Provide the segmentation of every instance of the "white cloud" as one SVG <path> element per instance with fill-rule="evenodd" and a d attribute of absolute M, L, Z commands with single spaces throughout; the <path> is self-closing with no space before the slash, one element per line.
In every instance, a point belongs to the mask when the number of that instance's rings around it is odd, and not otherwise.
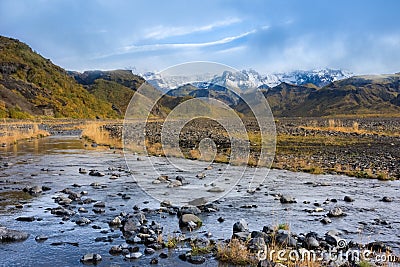
<path fill-rule="evenodd" d="M 137 45 L 127 46 L 123 48 L 124 53 L 133 52 L 140 52 L 155 51 L 165 49 L 176 49 L 195 48 L 199 48 L 212 46 L 225 44 L 230 43 L 236 40 L 243 38 L 256 32 L 256 30 L 252 30 L 235 36 L 228 37 L 218 40 L 209 42 L 197 43 L 182 43 L 160 44 L 155 44 L 136 46 Z"/>
<path fill-rule="evenodd" d="M 151 29 L 145 34 L 144 39 L 154 39 L 159 40 L 171 37 L 191 34 L 201 32 L 211 31 L 212 30 L 219 27 L 225 27 L 237 23 L 241 22 L 241 19 L 237 18 L 231 18 L 219 21 L 207 25 L 199 26 L 186 26 L 176 27 L 160 25 Z"/>

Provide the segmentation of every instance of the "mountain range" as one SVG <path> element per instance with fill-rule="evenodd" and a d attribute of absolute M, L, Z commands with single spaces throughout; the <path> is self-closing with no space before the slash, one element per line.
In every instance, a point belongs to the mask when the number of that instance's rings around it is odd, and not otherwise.
<path fill-rule="evenodd" d="M 129 70 L 93 71 L 77 72 L 65 70 L 39 55 L 27 45 L 15 39 L 0 36 L 0 118 L 32 118 L 38 116 L 80 118 L 122 118 L 132 97 L 146 80 L 155 87 L 148 85 L 148 91 L 153 95 L 164 95 L 155 106 L 152 112 L 154 116 L 166 116 L 172 109 L 189 98 L 202 97 L 212 97 L 222 101 L 242 115 L 248 115 L 249 111 L 241 100 L 241 94 L 247 94 L 254 90 L 260 90 L 266 98 L 275 116 L 295 117 L 302 116 L 328 116 L 351 115 L 400 116 L 400 74 L 353 76 L 347 71 L 327 69 L 262 75 L 254 70 L 244 70 L 236 73 L 226 72 L 219 76 L 193 77 L 198 82 L 184 83 L 184 78 L 178 76 L 165 82 L 159 74 L 147 73 L 142 77 Z M 230 87 L 239 88 L 234 94 Z M 144 101 L 152 101 L 143 96 Z"/>
<path fill-rule="evenodd" d="M 351 77 L 353 74 L 347 71 L 341 70 L 327 69 L 308 70 L 308 71 L 300 70 L 282 73 L 266 74 L 263 75 L 252 69 L 234 72 L 228 71 L 223 72 L 222 75 L 209 77 L 190 77 L 191 80 L 196 80 L 205 81 L 227 87 L 234 87 L 244 91 L 254 88 L 264 89 L 274 87 L 282 83 L 286 83 L 296 85 L 300 85 L 313 84 L 318 87 L 323 87 L 333 82 Z M 185 79 L 185 77 L 175 76 L 172 78 L 168 76 L 168 80 L 162 78 L 161 74 L 150 72 L 142 74 L 138 74 L 155 87 L 165 92 L 171 89 L 175 89 L 180 86 Z"/>

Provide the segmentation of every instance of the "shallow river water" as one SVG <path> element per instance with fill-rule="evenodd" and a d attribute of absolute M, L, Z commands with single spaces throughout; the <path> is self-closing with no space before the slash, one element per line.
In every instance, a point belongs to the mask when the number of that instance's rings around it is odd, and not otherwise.
<path fill-rule="evenodd" d="M 98 148 L 85 147 L 78 137 L 55 136 L 29 142 L 22 142 L 15 146 L 0 148 L 0 225 L 8 228 L 26 231 L 31 235 L 26 241 L 14 243 L 0 243 L 0 266 L 77 266 L 82 255 L 90 252 L 102 254 L 103 259 L 98 266 L 130 266 L 149 265 L 150 260 L 154 255 L 144 256 L 137 260 L 126 261 L 123 256 L 113 256 L 108 253 L 111 246 L 124 243 L 121 231 L 108 227 L 108 222 L 122 212 L 133 212 L 132 207 L 136 205 L 142 208 L 157 209 L 160 205 L 158 201 L 152 198 L 141 190 L 127 169 L 124 157 L 121 151 Z M 384 181 L 360 179 L 334 175 L 315 175 L 278 170 L 268 171 L 268 176 L 258 190 L 253 193 L 246 192 L 245 184 L 239 183 L 226 195 L 217 202 L 219 212 L 202 214 L 203 227 L 186 235 L 202 236 L 210 232 L 214 240 L 223 240 L 231 237 L 233 224 L 242 218 L 248 222 L 250 230 L 262 230 L 264 225 L 275 225 L 288 222 L 291 231 L 299 234 L 313 231 L 322 236 L 329 230 L 339 230 L 345 239 L 366 243 L 373 241 L 384 241 L 393 248 L 395 252 L 400 253 L 400 181 Z M 75 211 L 80 207 L 84 207 L 90 212 L 83 214 L 93 222 L 86 226 L 79 226 L 74 223 L 74 217 L 67 221 L 63 221 L 50 213 L 49 209 L 59 206 L 54 201 L 54 197 L 61 195 L 60 191 L 67 187 L 77 192 L 88 191 L 88 197 L 106 203 L 105 213 L 97 214 L 92 211 L 93 204 L 76 205 Z M 154 220 L 164 227 L 163 236 L 173 235 L 176 231 L 180 231 L 176 215 L 154 213 L 146 216 L 150 222 Z M 180 175 L 190 180 L 197 174 L 190 170 L 172 174 L 167 159 L 159 157 L 151 157 L 152 162 L 161 166 L 163 174 L 173 176 Z M 130 170 L 137 177 L 148 177 L 157 178 L 158 174 L 152 173 L 143 161 L 138 160 Z M 332 224 L 324 225 L 320 221 L 330 209 L 335 207 L 341 207 L 347 216 L 332 219 Z M 35 185 L 47 186 L 52 189 L 36 197 L 31 197 L 21 191 L 22 187 Z M 165 251 L 170 257 L 160 260 L 158 266 L 183 266 L 191 264 L 180 261 L 176 253 Z M 93 169 L 106 173 L 102 178 L 79 173 L 78 168 Z M 298 201 L 293 204 L 280 204 L 278 194 L 290 195 Z M 213 169 L 203 171 L 211 178 L 227 166 L 225 165 L 213 164 Z M 37 219 L 32 222 L 20 222 L 15 219 L 21 216 L 33 216 Z M 95 242 L 96 237 L 111 237 L 112 242 Z M 49 237 L 45 242 L 35 242 L 35 236 L 44 235 Z M 219 263 L 209 257 L 204 265 L 214 266 Z M 385 196 L 393 198 L 393 202 L 388 203 L 380 200 Z M 349 196 L 355 200 L 347 203 L 343 200 L 345 196 Z M 191 161 L 180 159 L 181 163 L 190 165 Z M 322 212 L 311 212 L 317 207 L 323 208 Z M 100 183 L 99 188 L 90 186 L 93 182 Z M 165 195 L 165 199 L 173 199 L 173 194 Z M 14 208 L 17 203 L 23 204 L 23 208 Z M 119 179 L 110 179 L 112 174 L 116 174 Z M 230 175 L 235 177 L 235 170 L 232 168 Z M 217 222 L 219 217 L 226 219 L 221 223 Z M 122 198 L 121 194 L 126 194 L 130 199 Z M 81 187 L 73 187 L 74 183 Z M 329 201 L 337 198 L 337 202 Z"/>

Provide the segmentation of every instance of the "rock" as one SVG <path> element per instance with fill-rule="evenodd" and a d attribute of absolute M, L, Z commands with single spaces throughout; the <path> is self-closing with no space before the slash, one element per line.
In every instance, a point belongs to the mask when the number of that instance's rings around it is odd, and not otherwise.
<path fill-rule="evenodd" d="M 16 230 L 9 229 L 5 227 L 0 227 L 0 242 L 15 242 L 22 241 L 26 240 L 29 236 L 29 234 L 25 232 Z"/>
<path fill-rule="evenodd" d="M 162 207 L 172 207 L 172 205 L 171 201 L 165 200 L 161 202 L 160 205 Z"/>
<path fill-rule="evenodd" d="M 380 253 L 388 252 L 392 252 L 392 249 L 388 246 L 382 242 L 378 241 L 374 242 L 372 242 L 367 244 L 366 246 L 369 250 Z"/>
<path fill-rule="evenodd" d="M 179 210 L 177 214 L 178 216 L 182 216 L 184 214 L 192 214 L 197 215 L 201 213 L 201 211 L 198 207 L 189 205 L 185 205 L 187 206 L 182 206 Z"/>
<path fill-rule="evenodd" d="M 41 194 L 43 192 L 42 187 L 35 185 L 37 186 L 32 186 L 34 187 L 29 188 L 27 192 L 31 195 L 33 196 L 37 196 Z"/>
<path fill-rule="evenodd" d="M 236 222 L 233 226 L 233 233 L 242 232 L 248 232 L 249 230 L 247 222 L 243 219 L 239 220 L 241 221 Z"/>
<path fill-rule="evenodd" d="M 108 225 L 113 226 L 120 226 L 122 222 L 121 221 L 121 220 L 118 216 L 116 217 L 108 223 L 110 224 Z"/>
<path fill-rule="evenodd" d="M 192 200 L 188 202 L 188 205 L 197 206 L 201 206 L 207 204 L 208 200 L 203 197 L 199 197 L 201 198 L 197 198 Z"/>
<path fill-rule="evenodd" d="M 235 238 L 240 240 L 244 242 L 246 242 L 249 238 L 251 235 L 250 233 L 246 231 L 247 232 L 237 232 L 233 233 L 232 238 Z"/>
<path fill-rule="evenodd" d="M 282 204 L 286 204 L 297 203 L 297 201 L 293 197 L 285 195 L 283 195 L 280 197 L 280 201 Z"/>
<path fill-rule="evenodd" d="M 104 213 L 105 211 L 105 209 L 101 208 L 93 208 L 92 211 L 97 214 Z"/>
<path fill-rule="evenodd" d="M 345 202 L 354 202 L 354 199 L 349 196 L 345 196 L 344 199 Z"/>
<path fill-rule="evenodd" d="M 96 170 L 90 170 L 89 175 L 92 176 L 101 177 L 105 176 L 105 174 Z"/>
<path fill-rule="evenodd" d="M 202 223 L 202 221 L 200 218 L 193 214 L 184 214 L 180 217 L 179 221 L 179 225 L 182 226 L 188 226 L 192 227 L 193 225 L 194 224 L 190 225 L 190 221 L 191 222 L 195 224 L 195 228 L 201 227 Z"/>
<path fill-rule="evenodd" d="M 386 202 L 393 202 L 393 198 L 386 196 L 384 196 L 381 200 L 381 201 Z"/>
<path fill-rule="evenodd" d="M 82 263 L 87 264 L 95 264 L 102 260 L 102 259 L 101 255 L 93 253 L 89 253 L 82 256 L 81 261 Z"/>
<path fill-rule="evenodd" d="M 169 257 L 168 256 L 166 253 L 162 252 L 163 253 L 160 253 L 159 257 L 164 259 Z"/>
<path fill-rule="evenodd" d="M 35 241 L 38 242 L 42 242 L 48 239 L 48 236 L 43 235 L 39 235 L 35 237 Z"/>
<path fill-rule="evenodd" d="M 338 246 L 340 240 L 342 240 L 341 238 L 337 236 L 337 234 L 330 231 L 325 234 L 325 241 L 329 244 L 333 246 Z"/>
<path fill-rule="evenodd" d="M 255 237 L 251 239 L 248 245 L 249 249 L 257 252 L 261 250 L 265 250 L 266 246 L 266 244 L 264 238 L 260 237 Z"/>
<path fill-rule="evenodd" d="M 180 181 L 176 180 L 175 181 L 171 181 L 168 185 L 168 186 L 166 187 L 171 188 L 182 186 L 182 183 Z"/>
<path fill-rule="evenodd" d="M 118 255 L 122 253 L 122 247 L 117 245 L 115 245 L 111 247 L 109 251 L 110 254 L 113 255 Z"/>
<path fill-rule="evenodd" d="M 133 252 L 135 253 L 130 253 L 125 255 L 125 258 L 128 259 L 139 259 L 143 254 L 140 252 Z"/>
<path fill-rule="evenodd" d="M 226 190 L 222 188 L 221 188 L 217 186 L 215 187 L 213 187 L 207 190 L 207 192 L 218 193 L 224 192 Z"/>
<path fill-rule="evenodd" d="M 206 177 L 206 174 L 204 173 L 200 173 L 196 175 L 197 178 L 202 179 Z"/>
<path fill-rule="evenodd" d="M 220 217 L 216 220 L 221 223 L 225 221 L 226 220 L 222 217 Z"/>
<path fill-rule="evenodd" d="M 181 182 L 182 186 L 183 185 L 191 184 L 187 181 L 186 180 L 183 176 L 182 176 L 178 176 L 177 175 L 176 180 Z"/>
<path fill-rule="evenodd" d="M 266 259 L 264 260 L 259 261 L 257 267 L 275 267 L 276 265 L 275 263 Z"/>
<path fill-rule="evenodd" d="M 200 255 L 196 256 L 190 255 L 187 259 L 188 262 L 192 264 L 203 264 L 206 260 L 207 259 L 203 256 L 198 256 Z"/>
<path fill-rule="evenodd" d="M 317 239 L 315 238 L 317 237 L 311 236 L 307 236 L 305 240 L 305 242 L 306 248 L 311 249 L 318 248 L 320 244 L 319 243 Z"/>
<path fill-rule="evenodd" d="M 344 216 L 344 214 L 341 208 L 340 207 L 336 207 L 332 209 L 331 209 L 327 215 L 329 217 L 339 217 Z"/>
<path fill-rule="evenodd" d="M 147 247 L 146 249 L 145 247 L 144 254 L 146 255 L 150 255 L 155 253 L 155 250 L 152 248 Z"/>
<path fill-rule="evenodd" d="M 86 213 L 89 211 L 85 209 L 86 208 L 80 207 L 78 210 L 78 212 L 82 213 Z"/>
<path fill-rule="evenodd" d="M 35 221 L 35 217 L 31 216 L 27 216 L 25 217 L 20 217 L 16 218 L 17 221 L 30 222 L 31 222 Z"/>
<path fill-rule="evenodd" d="M 70 198 L 62 196 L 58 197 L 55 200 L 55 202 L 59 204 L 59 205 L 66 206 L 70 205 L 71 204 L 73 200 Z"/>
<path fill-rule="evenodd" d="M 78 219 L 78 221 L 77 219 L 75 223 L 78 225 L 83 226 L 81 225 L 86 225 L 91 223 L 91 219 L 90 221 L 89 219 L 85 217 L 82 217 Z"/>
<path fill-rule="evenodd" d="M 54 214 L 60 216 L 71 216 L 75 214 L 75 212 L 69 209 L 64 208 L 60 206 L 59 207 L 51 209 L 51 214 Z"/>
<path fill-rule="evenodd" d="M 105 203 L 101 201 L 97 202 L 93 205 L 93 207 L 97 207 L 104 208 L 105 207 Z"/>
<path fill-rule="evenodd" d="M 150 264 L 153 265 L 158 264 L 158 259 L 155 257 L 150 260 Z"/>
<path fill-rule="evenodd" d="M 326 218 L 321 219 L 321 223 L 326 224 L 328 224 L 332 222 L 331 219 L 327 218 L 329 217 L 324 217 Z"/>
<path fill-rule="evenodd" d="M 296 247 L 297 245 L 297 240 L 286 231 L 282 230 L 279 230 L 276 236 L 276 242 L 281 245 L 289 247 Z"/>
<path fill-rule="evenodd" d="M 79 173 L 82 174 L 87 174 L 87 173 L 86 169 L 82 168 L 79 168 Z"/>
<path fill-rule="evenodd" d="M 42 186 L 42 191 L 49 191 L 52 189 L 50 187 L 46 186 Z"/>

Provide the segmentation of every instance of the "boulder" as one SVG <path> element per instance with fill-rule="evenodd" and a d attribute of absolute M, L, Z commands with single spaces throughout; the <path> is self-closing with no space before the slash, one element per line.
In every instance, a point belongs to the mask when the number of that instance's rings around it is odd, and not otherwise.
<path fill-rule="evenodd" d="M 29 234 L 25 232 L 16 230 L 9 229 L 5 227 L 0 227 L 0 242 L 15 242 L 22 241 L 26 240 L 29 236 Z"/>
<path fill-rule="evenodd" d="M 236 222 L 233 226 L 233 233 L 240 232 L 248 232 L 249 230 L 249 228 L 247 222 L 243 219 L 239 220 L 241 221 Z"/>
<path fill-rule="evenodd" d="M 200 218 L 193 214 L 184 214 L 180 217 L 179 222 L 179 224 L 182 228 L 182 226 L 189 227 L 187 226 L 191 227 L 195 226 L 195 228 L 201 227 L 202 223 L 202 221 Z"/>

